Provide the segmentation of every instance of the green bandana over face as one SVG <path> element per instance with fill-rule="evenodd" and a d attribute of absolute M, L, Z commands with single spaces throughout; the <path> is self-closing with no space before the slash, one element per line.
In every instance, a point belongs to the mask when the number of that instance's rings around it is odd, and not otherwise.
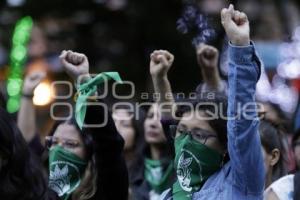
<path fill-rule="evenodd" d="M 173 200 L 187 200 L 192 199 L 192 194 L 200 189 L 208 178 L 214 173 L 219 170 L 222 162 L 222 155 L 216 151 L 192 139 L 190 134 L 183 134 L 175 139 L 175 165 L 177 177 L 177 181 L 173 184 Z"/>
<path fill-rule="evenodd" d="M 66 150 L 59 146 L 50 149 L 49 156 L 49 168 L 50 172 L 49 179 L 49 188 L 56 192 L 61 199 L 67 200 L 71 194 L 79 185 L 81 181 L 81 177 L 86 169 L 87 163 L 76 155 Z"/>
<path fill-rule="evenodd" d="M 144 162 L 145 166 L 145 172 L 144 174 L 145 178 L 150 185 L 153 190 L 158 194 L 160 194 L 168 188 L 169 186 L 170 179 L 173 173 L 173 163 L 170 163 L 168 167 L 164 170 L 161 161 L 157 160 L 148 159 L 146 158 Z"/>

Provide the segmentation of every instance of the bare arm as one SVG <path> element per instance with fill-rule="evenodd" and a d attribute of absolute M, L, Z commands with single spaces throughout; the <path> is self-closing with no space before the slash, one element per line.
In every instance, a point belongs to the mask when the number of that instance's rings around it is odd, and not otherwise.
<path fill-rule="evenodd" d="M 170 83 L 167 76 L 167 73 L 171 66 L 174 60 L 174 56 L 170 53 L 168 51 L 160 50 L 159 51 L 155 51 L 151 54 L 150 71 L 152 78 L 155 93 L 159 94 L 159 98 L 155 101 L 161 106 L 163 116 L 171 116 L 172 112 L 172 109 L 175 109 L 174 98 L 172 94 L 172 91 Z"/>
<path fill-rule="evenodd" d="M 196 49 L 197 60 L 200 67 L 204 83 L 204 84 L 209 90 L 218 91 L 223 89 L 220 75 L 219 74 L 218 68 L 219 52 L 215 47 L 201 43 L 203 44 L 198 45 Z"/>
<path fill-rule="evenodd" d="M 38 84 L 42 81 L 45 76 L 45 72 L 34 72 L 26 77 L 24 82 L 23 89 L 23 95 L 21 99 L 21 104 L 20 109 L 18 113 L 18 119 L 17 123 L 19 128 L 21 131 L 25 140 L 29 143 L 34 137 L 36 133 L 36 119 L 35 110 L 32 99 L 34 89 L 36 88 Z"/>

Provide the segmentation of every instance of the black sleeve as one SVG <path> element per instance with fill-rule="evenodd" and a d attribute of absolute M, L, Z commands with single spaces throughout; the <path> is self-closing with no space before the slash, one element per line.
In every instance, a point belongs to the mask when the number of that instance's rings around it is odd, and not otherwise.
<path fill-rule="evenodd" d="M 36 155 L 41 158 L 44 151 L 45 151 L 45 147 L 42 145 L 38 132 L 37 135 L 36 133 L 34 137 L 28 144 L 28 145 L 31 151 Z"/>
<path fill-rule="evenodd" d="M 98 171 L 96 199 L 107 200 L 124 200 L 128 198 L 128 174 L 126 164 L 123 155 L 123 150 L 124 142 L 122 138 L 117 131 L 113 121 L 110 114 L 105 107 L 107 105 L 101 102 L 100 105 L 92 105 L 88 106 L 85 120 L 85 124 L 89 125 L 93 125 L 101 123 L 107 121 L 104 126 L 95 128 L 87 128 L 92 135 L 95 144 L 96 162 L 97 167 Z"/>
<path fill-rule="evenodd" d="M 164 132 L 164 133 L 166 137 L 169 148 L 171 149 L 172 157 L 175 157 L 174 140 L 173 136 L 172 135 L 173 133 L 171 132 L 176 131 L 178 123 L 176 120 L 170 119 L 162 119 L 161 122 Z"/>

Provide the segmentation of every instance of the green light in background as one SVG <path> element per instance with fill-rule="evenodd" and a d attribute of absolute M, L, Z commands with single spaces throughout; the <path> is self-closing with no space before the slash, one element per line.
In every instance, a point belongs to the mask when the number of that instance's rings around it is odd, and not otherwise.
<path fill-rule="evenodd" d="M 19 101 L 20 103 L 20 97 L 22 86 L 23 71 L 27 56 L 27 45 L 30 38 L 31 32 L 33 26 L 33 22 L 32 17 L 28 16 L 19 20 L 16 24 L 13 35 L 12 40 L 12 49 L 10 53 L 10 67 L 7 84 L 8 101 L 7 104 L 7 111 L 11 113 L 17 112 L 20 106 Z"/>
<path fill-rule="evenodd" d="M 19 99 L 19 97 L 17 96 L 13 96 L 15 97 L 10 97 L 7 102 L 7 111 L 10 113 L 14 113 L 18 111 L 20 106 Z"/>
<path fill-rule="evenodd" d="M 22 87 L 22 80 L 20 79 L 9 79 L 7 85 L 7 92 L 9 96 L 14 96 L 18 95 L 21 91 L 20 91 Z"/>
<path fill-rule="evenodd" d="M 14 47 L 11 52 L 11 58 L 13 62 L 16 61 L 20 61 L 25 60 L 26 55 L 27 53 L 27 49 L 22 45 L 18 45 Z"/>
<path fill-rule="evenodd" d="M 17 22 L 15 29 L 15 31 L 13 37 L 13 44 L 26 44 L 28 41 L 30 37 L 30 33 L 33 25 L 33 22 L 31 17 L 28 16 L 21 19 L 21 20 Z"/>

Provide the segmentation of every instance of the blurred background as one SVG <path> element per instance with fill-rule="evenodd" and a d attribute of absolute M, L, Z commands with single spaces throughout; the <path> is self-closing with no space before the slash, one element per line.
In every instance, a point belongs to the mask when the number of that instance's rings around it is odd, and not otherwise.
<path fill-rule="evenodd" d="M 175 55 L 175 62 L 170 72 L 169 76 L 174 92 L 181 92 L 188 93 L 193 91 L 201 81 L 201 71 L 197 64 L 195 45 L 200 41 L 215 44 L 225 56 L 226 52 L 222 45 L 226 39 L 221 27 L 219 13 L 222 8 L 233 2 L 237 8 L 245 12 L 251 21 L 251 37 L 255 42 L 259 53 L 264 63 L 265 70 L 258 85 L 257 97 L 260 101 L 269 102 L 281 111 L 287 119 L 292 119 L 299 103 L 300 79 L 300 11 L 300 2 L 295 0 L 244 0 L 240 1 L 208 0 L 81 0 L 0 0 L 0 78 L 1 104 L 13 113 L 17 111 L 18 107 L 17 101 L 10 99 L 21 85 L 24 74 L 37 70 L 47 71 L 47 78 L 36 90 L 35 103 L 39 120 L 44 123 L 39 124 L 42 133 L 50 127 L 49 112 L 51 103 L 58 100 L 51 99 L 51 92 L 60 95 L 68 94 L 68 88 L 64 86 L 50 87 L 50 83 L 55 80 L 66 80 L 67 76 L 63 71 L 58 58 L 61 51 L 65 49 L 81 52 L 87 55 L 89 59 L 91 72 L 97 73 L 105 71 L 118 71 L 123 79 L 133 81 L 136 89 L 135 96 L 131 101 L 141 101 L 141 93 L 153 91 L 149 71 L 149 54 L 156 49 L 167 49 Z M 208 19 L 196 22 L 196 26 L 204 28 L 208 25 L 213 29 L 214 33 L 202 31 L 199 38 L 199 31 L 187 26 L 189 19 L 195 13 L 187 6 L 191 6 Z M 226 80 L 226 65 L 220 64 L 220 72 L 222 76 Z M 25 18 L 24 27 L 18 30 L 17 25 L 26 15 L 32 18 Z M 127 90 L 125 86 L 118 92 L 126 94 Z M 26 42 L 26 30 L 28 34 L 28 41 Z M 17 80 L 9 84 L 9 80 Z"/>

